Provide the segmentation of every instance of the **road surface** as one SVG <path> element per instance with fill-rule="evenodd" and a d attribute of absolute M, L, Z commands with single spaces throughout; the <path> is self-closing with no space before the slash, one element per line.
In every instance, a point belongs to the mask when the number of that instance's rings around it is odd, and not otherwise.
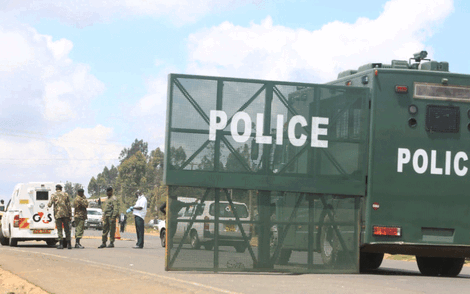
<path fill-rule="evenodd" d="M 297 275 L 292 274 L 240 273 L 182 272 L 165 272 L 164 267 L 164 249 L 160 247 L 159 237 L 146 235 L 144 249 L 131 249 L 135 244 L 135 234 L 125 232 L 122 237 L 128 241 L 116 241 L 116 248 L 97 249 L 101 242 L 98 238 L 81 240 L 86 249 L 60 250 L 45 246 L 45 242 L 19 242 L 18 247 L 0 246 L 0 267 L 9 271 L 51 293 L 140 293 L 257 293 L 347 293 L 440 293 L 447 292 L 462 293 L 467 292 L 470 284 L 470 267 L 465 267 L 457 278 L 427 277 L 420 275 L 415 262 L 385 260 L 379 270 L 366 274 L 352 274 L 334 275 L 312 274 Z M 85 234 L 98 236 L 100 232 L 87 230 Z"/>

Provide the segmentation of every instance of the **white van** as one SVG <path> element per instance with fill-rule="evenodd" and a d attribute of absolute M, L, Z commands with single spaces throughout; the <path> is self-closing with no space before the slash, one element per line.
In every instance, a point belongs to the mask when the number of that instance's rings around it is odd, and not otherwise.
<path fill-rule="evenodd" d="M 207 200 L 202 204 L 200 203 L 196 205 L 188 207 L 183 207 L 178 213 L 178 221 L 183 220 L 191 220 L 195 212 L 197 215 L 195 220 L 204 220 L 213 222 L 194 222 L 188 235 L 191 248 L 198 249 L 203 245 L 206 250 L 211 250 L 214 245 L 214 230 L 215 202 Z M 219 246 L 233 246 L 237 252 L 243 252 L 247 249 L 247 244 L 244 239 L 238 224 L 235 223 L 236 219 L 232 210 L 236 211 L 240 221 L 250 221 L 249 211 L 245 203 L 233 202 L 233 207 L 226 201 L 219 201 L 219 235 L 218 242 Z M 177 229 L 174 238 L 174 243 L 180 242 L 188 228 L 190 222 L 178 222 Z M 251 238 L 250 224 L 244 222 L 242 226 L 249 242 Z M 182 197 L 178 197 L 179 201 L 190 203 L 195 201 L 197 198 Z"/>
<path fill-rule="evenodd" d="M 57 231 L 53 211 L 53 207 L 49 208 L 47 205 L 51 196 L 55 191 L 56 183 L 50 182 L 33 182 L 29 183 L 20 183 L 15 186 L 11 199 L 8 203 L 1 221 L 0 238 L 0 243 L 3 245 L 17 246 L 18 241 L 27 241 L 31 240 L 44 241 L 50 246 L 56 245 L 57 239 Z"/>

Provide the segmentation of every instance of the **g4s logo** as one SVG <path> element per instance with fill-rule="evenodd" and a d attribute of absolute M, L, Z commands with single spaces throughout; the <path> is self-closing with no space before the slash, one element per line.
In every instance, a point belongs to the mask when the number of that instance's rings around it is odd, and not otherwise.
<path fill-rule="evenodd" d="M 42 212 L 40 212 L 34 215 L 33 216 L 33 221 L 38 222 L 40 222 L 42 218 L 44 215 L 44 213 Z M 52 217 L 50 213 L 47 215 L 47 219 L 43 219 L 42 222 L 47 224 L 48 223 L 52 221 Z"/>

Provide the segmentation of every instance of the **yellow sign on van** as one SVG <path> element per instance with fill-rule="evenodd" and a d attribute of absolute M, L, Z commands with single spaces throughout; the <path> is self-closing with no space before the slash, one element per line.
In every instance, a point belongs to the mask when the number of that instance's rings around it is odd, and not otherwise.
<path fill-rule="evenodd" d="M 29 204 L 29 200 L 27 199 L 20 199 L 19 203 L 22 204 Z"/>

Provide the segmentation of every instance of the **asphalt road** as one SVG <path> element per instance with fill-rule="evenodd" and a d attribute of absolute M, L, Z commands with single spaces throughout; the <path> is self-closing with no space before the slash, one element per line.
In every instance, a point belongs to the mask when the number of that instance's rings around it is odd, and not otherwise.
<path fill-rule="evenodd" d="M 365 274 L 351 274 L 335 275 L 313 274 L 296 275 L 292 274 L 240 273 L 168 272 L 164 271 L 164 249 L 160 247 L 159 237 L 146 235 L 145 249 L 140 250 L 131 248 L 135 243 L 135 234 L 124 233 L 123 238 L 132 240 L 126 241 L 116 241 L 116 248 L 108 249 L 97 249 L 101 241 L 97 239 L 87 239 L 81 240 L 86 249 L 60 250 L 45 246 L 45 242 L 20 242 L 17 248 L 5 246 L 0 247 L 0 263 L 1 267 L 27 280 L 51 293 L 209 293 L 337 293 L 441 293 L 445 292 L 464 293 L 468 292 L 470 277 L 470 267 L 465 267 L 457 278 L 427 277 L 420 275 L 415 262 L 385 260 L 379 270 Z M 99 236 L 99 232 L 87 230 L 85 234 Z"/>

